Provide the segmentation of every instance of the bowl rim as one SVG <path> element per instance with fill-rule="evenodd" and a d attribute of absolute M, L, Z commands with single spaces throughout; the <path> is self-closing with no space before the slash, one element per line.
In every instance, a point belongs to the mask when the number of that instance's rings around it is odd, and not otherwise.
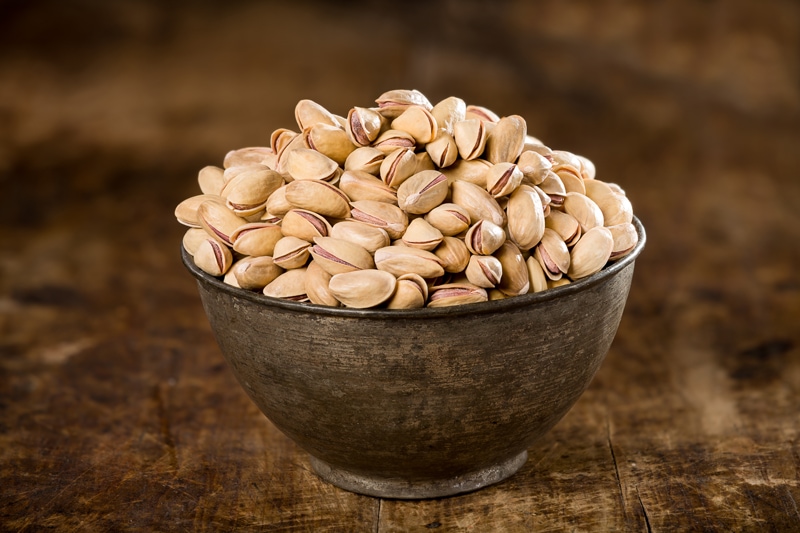
<path fill-rule="evenodd" d="M 229 296 L 246 300 L 262 306 L 276 308 L 301 313 L 363 319 L 417 319 L 495 313 L 534 305 L 587 290 L 609 279 L 633 263 L 644 247 L 646 240 L 645 228 L 635 215 L 632 220 L 638 235 L 638 243 L 627 255 L 597 273 L 566 285 L 538 292 L 498 300 L 438 308 L 398 309 L 359 309 L 319 305 L 308 302 L 304 303 L 270 297 L 261 293 L 231 286 L 199 269 L 194 263 L 192 256 L 181 246 L 181 255 L 184 266 L 198 281 L 211 286 Z"/>

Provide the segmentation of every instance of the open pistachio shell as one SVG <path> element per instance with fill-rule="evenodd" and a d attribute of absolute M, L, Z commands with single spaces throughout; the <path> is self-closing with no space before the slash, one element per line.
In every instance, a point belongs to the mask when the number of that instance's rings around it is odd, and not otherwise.
<path fill-rule="evenodd" d="M 526 185 L 520 185 L 509 198 L 506 208 L 508 221 L 507 228 L 510 237 L 521 249 L 527 250 L 537 245 L 543 235 L 545 227 L 545 218 L 543 208 L 539 194 L 532 188 Z"/>
<path fill-rule="evenodd" d="M 475 105 L 468 105 L 466 109 L 465 119 L 476 118 L 481 120 L 484 122 L 495 123 L 499 121 L 500 117 L 495 113 L 486 107 Z"/>
<path fill-rule="evenodd" d="M 602 211 L 596 203 L 585 195 L 578 193 L 570 192 L 566 194 L 563 204 L 563 210 L 574 217 L 579 223 L 584 234 L 591 228 L 604 225 L 604 217 Z"/>
<path fill-rule="evenodd" d="M 467 230 L 470 224 L 470 214 L 462 207 L 452 203 L 444 203 L 436 207 L 426 214 L 424 219 L 432 226 L 439 230 L 445 236 L 452 236 L 457 235 Z"/>
<path fill-rule="evenodd" d="M 405 274 L 397 278 L 395 291 L 391 298 L 387 303 L 387 308 L 392 309 L 411 309 L 424 307 L 428 294 L 428 287 L 423 278 L 416 274 Z"/>
<path fill-rule="evenodd" d="M 415 105 L 423 107 L 427 110 L 431 110 L 433 106 L 424 94 L 417 90 L 409 90 L 401 89 L 399 90 L 391 90 L 382 94 L 375 100 L 382 115 L 390 118 L 394 118 L 398 116 L 410 106 Z"/>
<path fill-rule="evenodd" d="M 287 184 L 285 192 L 286 200 L 294 207 L 313 211 L 322 215 L 340 218 L 345 218 L 350 215 L 349 198 L 338 188 L 326 182 L 318 180 L 298 180 Z"/>
<path fill-rule="evenodd" d="M 292 269 L 304 267 L 309 259 L 311 243 L 302 239 L 291 236 L 281 238 L 275 245 L 273 255 L 274 263 L 278 266 L 284 269 Z"/>
<path fill-rule="evenodd" d="M 261 290 L 283 273 L 283 269 L 274 263 L 273 258 L 268 256 L 263 256 L 259 257 L 246 257 L 236 262 L 231 269 L 239 287 L 248 290 Z"/>
<path fill-rule="evenodd" d="M 226 206 L 236 214 L 243 217 L 255 214 L 266 209 L 266 203 L 270 195 L 272 194 L 284 184 L 284 179 L 279 173 L 263 165 L 256 164 L 245 167 L 230 167 L 242 169 L 223 185 L 220 195 L 225 199 Z"/>
<path fill-rule="evenodd" d="M 270 256 L 273 254 L 275 245 L 283 236 L 281 226 L 272 223 L 264 222 L 256 222 L 242 225 L 232 232 L 231 237 L 233 244 L 233 249 L 237 252 L 245 255 L 254 256 Z"/>
<path fill-rule="evenodd" d="M 502 277 L 497 287 L 501 291 L 510 296 L 515 296 L 528 293 L 530 287 L 528 270 L 523 255 L 517 246 L 511 242 L 506 241 L 494 254 L 502 266 Z"/>
<path fill-rule="evenodd" d="M 223 199 L 217 195 L 207 194 L 202 194 L 187 198 L 177 205 L 175 211 L 175 216 L 178 222 L 186 226 L 199 229 L 201 225 L 198 214 L 198 209 L 201 204 L 207 201 L 214 201 L 222 205 Z"/>
<path fill-rule="evenodd" d="M 305 99 L 298 101 L 295 107 L 295 116 L 298 126 L 301 131 L 308 127 L 318 124 L 324 124 L 332 126 L 339 127 L 339 123 L 335 116 L 322 106 L 312 100 Z"/>
<path fill-rule="evenodd" d="M 253 164 L 263 164 L 273 169 L 276 161 L 276 153 L 269 147 L 247 147 L 229 151 L 225 156 L 222 167 L 225 169 L 236 166 L 243 166 Z"/>
<path fill-rule="evenodd" d="M 487 220 L 498 226 L 504 226 L 506 221 L 505 214 L 497 201 L 483 188 L 469 182 L 457 180 L 451 184 L 451 201 L 466 210 L 470 217 L 470 220 L 473 224 L 479 220 Z"/>
<path fill-rule="evenodd" d="M 379 249 L 375 253 L 375 264 L 377 268 L 398 276 L 408 273 L 414 273 L 424 278 L 435 278 L 444 274 L 444 270 L 438 257 L 431 252 L 405 246 L 397 246 L 393 245 Z"/>
<path fill-rule="evenodd" d="M 527 128 L 525 120 L 516 114 L 511 116 L 503 117 L 489 133 L 487 137 L 486 146 L 486 159 L 495 164 L 502 162 L 515 162 L 521 153 L 523 149 Z"/>
<path fill-rule="evenodd" d="M 388 234 L 384 229 L 353 220 L 339 221 L 334 225 L 330 233 L 331 237 L 351 242 L 365 248 L 368 252 L 373 253 L 378 249 L 390 245 L 390 238 Z"/>
<path fill-rule="evenodd" d="M 342 175 L 337 186 L 349 197 L 351 201 L 368 200 L 384 202 L 397 205 L 397 194 L 396 190 L 390 187 L 380 179 L 372 175 L 362 171 L 345 171 Z"/>
<path fill-rule="evenodd" d="M 534 256 L 541 266 L 546 276 L 551 280 L 556 280 L 561 278 L 568 271 L 570 263 L 570 253 L 565 243 L 557 233 L 550 229 L 546 228 L 540 242 L 535 249 Z"/>
<path fill-rule="evenodd" d="M 548 280 L 541 265 L 534 256 L 529 256 L 526 261 L 526 266 L 528 270 L 530 285 L 529 292 L 541 292 L 547 289 L 547 284 Z"/>
<path fill-rule="evenodd" d="M 488 256 L 472 255 L 465 271 L 469 283 L 488 289 L 493 288 L 500 283 L 503 273 L 503 269 L 502 265 L 498 259 L 492 256 Z"/>
<path fill-rule="evenodd" d="M 463 160 L 472 160 L 480 157 L 483 153 L 485 148 L 487 137 L 487 131 L 483 121 L 479 119 L 467 119 L 456 123 L 453 130 L 453 134 L 458 150 L 459 154 Z"/>
<path fill-rule="evenodd" d="M 311 254 L 320 267 L 332 275 L 357 270 L 374 268 L 375 264 L 369 252 L 361 246 L 344 240 L 330 237 L 316 237 L 314 241 L 314 245 L 311 249 Z"/>
<path fill-rule="evenodd" d="M 398 206 L 409 214 L 424 214 L 430 211 L 444 201 L 448 192 L 447 176 L 435 170 L 428 170 L 413 175 L 401 184 L 397 192 Z"/>
<path fill-rule="evenodd" d="M 521 183 L 523 178 L 523 174 L 516 164 L 512 163 L 504 162 L 493 165 L 486 173 L 486 188 L 492 197 L 497 198 L 508 195 L 514 192 Z"/>
<path fill-rule="evenodd" d="M 545 219 L 545 227 L 549 228 L 557 232 L 568 247 L 572 247 L 582 235 L 582 230 L 577 220 L 571 215 L 562 211 L 552 210 Z"/>
<path fill-rule="evenodd" d="M 225 183 L 223 175 L 223 169 L 215 166 L 206 166 L 201 169 L 198 174 L 198 183 L 203 194 L 215 195 L 219 195 Z"/>
<path fill-rule="evenodd" d="M 353 171 L 353 170 L 366 172 L 373 175 L 378 175 L 380 168 L 385 157 L 384 152 L 370 146 L 364 146 L 353 151 L 347 158 L 344 164 L 344 171 Z"/>
<path fill-rule="evenodd" d="M 490 221 L 486 220 L 479 220 L 469 228 L 464 238 L 466 246 L 472 254 L 485 255 L 490 255 L 496 251 L 506 240 L 506 234 L 502 227 L 496 225 Z"/>
<path fill-rule="evenodd" d="M 484 159 L 465 160 L 459 159 L 453 165 L 441 170 L 448 178 L 450 184 L 458 180 L 469 182 L 486 189 L 488 171 L 493 165 Z"/>
<path fill-rule="evenodd" d="M 385 230 L 391 239 L 397 239 L 401 238 L 409 224 L 407 214 L 397 206 L 384 202 L 380 202 L 368 200 L 352 201 L 351 208 L 351 215 L 352 219 Z"/>
<path fill-rule="evenodd" d="M 325 305 L 334 307 L 338 307 L 342 304 L 334 297 L 329 288 L 329 283 L 332 276 L 319 266 L 317 262 L 312 260 L 307 266 L 305 280 L 305 289 L 310 302 L 320 305 Z"/>
<path fill-rule="evenodd" d="M 358 308 L 367 308 L 376 307 L 390 298 L 394 294 L 397 281 L 393 274 L 375 269 L 365 269 L 356 271 L 333 275 L 329 283 L 329 289 L 332 295 L 347 307 Z"/>
<path fill-rule="evenodd" d="M 470 283 L 465 283 L 452 283 L 435 286 L 430 288 L 428 307 L 434 308 L 483 302 L 488 301 L 488 295 L 485 289 L 476 286 Z"/>
<path fill-rule="evenodd" d="M 292 209 L 284 215 L 281 225 L 282 232 L 284 236 L 293 236 L 304 240 L 311 243 L 315 237 L 325 237 L 330 235 L 331 231 L 331 225 L 322 215 L 308 210 L 300 209 Z"/>
<path fill-rule="evenodd" d="M 339 165 L 343 165 L 348 156 L 358 147 L 352 143 L 345 131 L 339 127 L 325 124 L 316 124 L 303 130 L 305 144 L 308 148 L 321 153 L 328 157 Z"/>
<path fill-rule="evenodd" d="M 441 129 L 452 135 L 454 132 L 454 125 L 466 119 L 466 103 L 460 98 L 451 96 L 442 100 L 435 105 L 431 111 L 431 113 L 435 118 L 440 129 Z"/>
<path fill-rule="evenodd" d="M 432 226 L 423 218 L 417 218 L 411 221 L 401 240 L 408 246 L 428 251 L 432 251 L 443 241 L 443 234 L 437 229 Z"/>
<path fill-rule="evenodd" d="M 208 200 L 201 203 L 197 209 L 197 216 L 201 226 L 207 231 L 209 235 L 220 240 L 229 246 L 232 244 L 231 234 L 239 227 L 248 222 L 235 214 L 223 204 L 216 200 Z"/>
<path fill-rule="evenodd" d="M 434 250 L 434 254 L 439 258 L 446 273 L 458 273 L 463 271 L 468 266 L 471 255 L 464 241 L 455 237 L 445 236 L 439 246 Z"/>
<path fill-rule="evenodd" d="M 376 111 L 368 108 L 354 107 L 349 112 L 346 121 L 346 132 L 351 142 L 358 146 L 367 146 L 377 139 L 383 129 L 385 129 L 387 123 L 385 118 Z"/>
<path fill-rule="evenodd" d="M 533 185 L 537 185 L 541 184 L 545 177 L 547 172 L 551 170 L 552 164 L 549 160 L 537 152 L 530 150 L 526 150 L 521 153 L 517 161 L 518 166 L 522 172 L 524 177 L 524 181 Z"/>
<path fill-rule="evenodd" d="M 408 107 L 396 118 L 391 123 L 391 128 L 398 130 L 405 131 L 413 137 L 417 144 L 423 145 L 429 143 L 435 139 L 439 129 L 437 122 L 435 118 L 428 109 L 417 105 L 413 105 Z"/>
<path fill-rule="evenodd" d="M 406 148 L 399 148 L 386 156 L 381 163 L 379 172 L 382 180 L 386 185 L 396 189 L 406 180 L 416 172 L 417 160 L 412 149 Z"/>
<path fill-rule="evenodd" d="M 387 155 L 399 148 L 409 148 L 414 149 L 416 145 L 415 139 L 407 132 L 400 130 L 390 129 L 382 133 L 372 144 L 372 146 Z"/>
<path fill-rule="evenodd" d="M 608 261 L 613 250 L 614 240 L 610 230 L 601 226 L 597 226 L 588 230 L 575 245 L 571 252 L 570 266 L 567 274 L 573 281 L 593 274 L 601 270 Z"/>
<path fill-rule="evenodd" d="M 281 274 L 271 282 L 264 287 L 263 294 L 270 297 L 278 298 L 300 302 L 307 302 L 308 298 L 305 286 L 306 272 L 305 268 L 289 270 Z"/>
<path fill-rule="evenodd" d="M 183 247 L 192 257 L 201 243 L 210 236 L 201 228 L 189 228 L 185 233 L 182 239 L 182 243 Z"/>
<path fill-rule="evenodd" d="M 613 238 L 613 247 L 609 260 L 616 261 L 631 252 L 638 242 L 638 234 L 635 227 L 632 223 L 622 223 L 611 226 L 607 226 Z"/>
<path fill-rule="evenodd" d="M 454 163 L 458 157 L 458 148 L 453 136 L 446 132 L 440 131 L 436 139 L 426 144 L 425 149 L 435 165 L 440 168 L 448 167 Z"/>
<path fill-rule="evenodd" d="M 233 262 L 232 254 L 226 245 L 214 238 L 208 237 L 199 244 L 193 257 L 196 266 L 210 275 L 218 277 L 224 275 L 229 269 Z"/>

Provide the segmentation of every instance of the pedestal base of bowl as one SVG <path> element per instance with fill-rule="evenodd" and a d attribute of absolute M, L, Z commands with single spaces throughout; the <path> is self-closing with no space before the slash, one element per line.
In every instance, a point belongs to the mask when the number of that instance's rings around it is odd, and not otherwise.
<path fill-rule="evenodd" d="M 331 465 L 311 455 L 310 462 L 315 473 L 324 480 L 346 490 L 370 496 L 397 499 L 420 499 L 444 497 L 476 490 L 500 482 L 517 472 L 527 460 L 527 450 L 509 459 L 509 460 L 465 474 L 446 479 L 411 481 L 394 478 L 386 478 L 353 473 Z"/>

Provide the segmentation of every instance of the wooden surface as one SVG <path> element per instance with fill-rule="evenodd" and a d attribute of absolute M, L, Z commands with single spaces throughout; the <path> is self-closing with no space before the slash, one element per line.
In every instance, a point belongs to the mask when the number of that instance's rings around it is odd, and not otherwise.
<path fill-rule="evenodd" d="M 1 2 L 0 12 L 0 531 L 530 531 L 800 531 L 800 110 L 800 8 L 792 1 L 745 2 L 519 2 L 474 2 L 412 3 L 399 10 L 380 2 L 352 2 L 336 9 L 325 4 L 203 3 L 166 8 L 155 2 Z M 176 203 L 196 192 L 196 170 L 219 162 L 229 148 L 267 143 L 271 130 L 292 124 L 293 105 L 300 98 L 313 98 L 339 114 L 393 87 L 419 88 L 434 101 L 450 95 L 527 118 L 529 130 L 552 146 L 582 153 L 595 161 L 601 178 L 622 184 L 649 233 L 620 330 L 598 377 L 566 417 L 534 447 L 523 470 L 506 482 L 469 495 L 419 502 L 380 500 L 344 492 L 315 478 L 305 455 L 264 418 L 240 389 L 219 353 L 202 310 L 194 281 L 179 262 L 180 228 L 171 216 Z"/>

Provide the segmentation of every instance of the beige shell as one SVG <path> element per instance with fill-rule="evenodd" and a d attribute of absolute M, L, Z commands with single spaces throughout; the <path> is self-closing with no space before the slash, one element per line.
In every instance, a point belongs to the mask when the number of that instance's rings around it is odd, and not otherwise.
<path fill-rule="evenodd" d="M 264 164 L 274 169 L 276 154 L 270 147 L 246 147 L 229 151 L 225 156 L 223 160 L 223 168 L 226 169 L 230 167 L 254 164 Z"/>
<path fill-rule="evenodd" d="M 500 283 L 503 275 L 503 269 L 502 265 L 498 259 L 492 256 L 473 255 L 470 259 L 465 271 L 467 278 L 469 282 L 480 287 L 489 289 L 493 288 Z"/>
<path fill-rule="evenodd" d="M 399 148 L 409 148 L 413 150 L 416 145 L 415 139 L 407 132 L 399 130 L 390 129 L 383 132 L 372 144 L 372 146 L 387 155 Z"/>
<path fill-rule="evenodd" d="M 234 262 L 231 267 L 228 271 L 223 278 L 223 282 L 228 285 L 238 288 L 241 288 L 233 272 L 233 271 L 236 266 L 237 262 Z"/>
<path fill-rule="evenodd" d="M 437 122 L 439 128 L 452 135 L 454 132 L 454 125 L 466 119 L 466 103 L 460 98 L 451 96 L 442 100 L 435 105 L 431 111 Z"/>
<path fill-rule="evenodd" d="M 471 253 L 481 255 L 490 255 L 496 251 L 506 240 L 506 234 L 503 228 L 487 220 L 480 220 L 468 229 L 464 239 L 467 247 Z"/>
<path fill-rule="evenodd" d="M 570 279 L 566 277 L 563 277 L 557 280 L 549 280 L 548 278 L 547 284 L 547 288 L 549 289 L 561 287 L 567 285 L 571 283 Z"/>
<path fill-rule="evenodd" d="M 214 201 L 223 206 L 223 200 L 218 195 L 204 194 L 188 197 L 176 206 L 174 214 L 178 222 L 185 226 L 192 228 L 200 228 L 201 224 L 198 215 L 198 209 L 203 202 L 210 201 Z"/>
<path fill-rule="evenodd" d="M 280 154 L 293 139 L 299 135 L 297 132 L 284 128 L 280 128 L 273 131 L 270 137 L 270 148 L 275 155 Z M 227 168 L 234 165 L 225 165 L 225 168 Z"/>
<path fill-rule="evenodd" d="M 544 178 L 538 187 L 549 196 L 553 207 L 560 207 L 564 202 L 566 194 L 566 190 L 563 183 L 558 175 L 551 171 L 547 171 Z"/>
<path fill-rule="evenodd" d="M 201 228 L 189 228 L 184 234 L 182 241 L 182 246 L 192 257 L 201 243 L 210 236 Z"/>
<path fill-rule="evenodd" d="M 609 260 L 615 261 L 631 252 L 638 242 L 638 234 L 635 227 L 632 223 L 624 223 L 616 225 L 607 226 L 612 236 L 614 242 L 611 254 Z"/>
<path fill-rule="evenodd" d="M 337 165 L 343 165 L 348 157 L 357 147 L 350 139 L 345 131 L 339 127 L 325 124 L 317 124 L 303 130 L 304 141 L 306 146 L 311 149 L 321 153 L 337 163 Z"/>
<path fill-rule="evenodd" d="M 416 164 L 415 170 L 412 174 L 418 173 L 425 170 L 435 170 L 436 168 L 430 156 L 426 151 L 423 151 L 415 154 Z"/>
<path fill-rule="evenodd" d="M 347 171 L 342 174 L 338 184 L 339 189 L 345 193 L 351 201 L 368 200 L 384 202 L 397 205 L 397 192 L 386 184 L 380 179 L 368 173 L 361 171 Z"/>
<path fill-rule="evenodd" d="M 475 184 L 482 188 L 486 188 L 488 170 L 494 165 L 483 159 L 465 160 L 459 159 L 453 165 L 441 170 L 447 176 L 450 184 L 457 180 L 466 181 Z"/>
<path fill-rule="evenodd" d="M 348 113 L 346 121 L 346 133 L 351 142 L 358 146 L 367 146 L 377 139 L 381 131 L 386 129 L 387 121 L 381 114 L 372 109 L 360 107 L 353 107 Z"/>
<path fill-rule="evenodd" d="M 495 113 L 486 107 L 475 105 L 468 105 L 466 109 L 465 119 L 476 118 L 485 122 L 494 123 L 498 122 L 501 118 Z"/>
<path fill-rule="evenodd" d="M 377 249 L 390 245 L 390 239 L 388 234 L 384 229 L 366 224 L 362 222 L 348 220 L 335 223 L 330 233 L 331 237 L 348 241 L 363 247 L 369 252 L 374 253 Z"/>
<path fill-rule="evenodd" d="M 527 128 L 525 120 L 521 117 L 517 115 L 510 115 L 499 120 L 494 128 L 488 133 L 486 144 L 486 159 L 494 164 L 502 162 L 515 162 L 521 153 L 524 145 L 525 137 L 527 133 Z"/>
<path fill-rule="evenodd" d="M 344 171 L 362 171 L 377 176 L 385 156 L 384 152 L 370 146 L 364 146 L 353 151 L 347 158 L 344 164 Z"/>
<path fill-rule="evenodd" d="M 249 223 L 239 226 L 231 235 L 234 250 L 239 253 L 251 256 L 272 256 L 275 245 L 283 236 L 281 226 L 275 224 L 264 222 L 256 222 L 254 223 Z"/>
<path fill-rule="evenodd" d="M 335 307 L 341 306 L 341 304 L 331 293 L 329 289 L 329 282 L 332 276 L 319 266 L 317 262 L 312 260 L 306 269 L 305 282 L 305 287 L 308 298 L 311 303 Z"/>
<path fill-rule="evenodd" d="M 437 229 L 432 226 L 422 218 L 417 218 L 412 220 L 401 239 L 407 246 L 429 251 L 433 251 L 442 241 L 443 237 L 442 233 Z"/>
<path fill-rule="evenodd" d="M 473 224 L 479 220 L 487 220 L 498 226 L 504 226 L 506 221 L 504 212 L 497 202 L 485 189 L 474 184 L 464 181 L 454 181 L 451 185 L 451 201 L 466 210 L 470 217 L 470 222 Z"/>
<path fill-rule="evenodd" d="M 293 208 L 292 204 L 288 202 L 285 195 L 286 191 L 286 185 L 279 188 L 269 196 L 265 205 L 266 211 L 273 216 L 284 216 L 287 212 Z"/>
<path fill-rule="evenodd" d="M 306 272 L 305 268 L 287 270 L 263 288 L 263 294 L 266 296 L 300 302 L 306 302 L 308 299 L 305 286 Z"/>
<path fill-rule="evenodd" d="M 365 223 L 385 230 L 391 239 L 397 239 L 401 238 L 409 224 L 407 214 L 397 206 L 383 202 L 379 202 L 366 200 L 352 202 L 351 207 L 351 216 L 353 220 Z"/>
<path fill-rule="evenodd" d="M 282 174 L 287 181 L 291 181 L 291 176 L 286 168 L 289 156 L 294 150 L 301 149 L 307 149 L 306 142 L 304 136 L 300 134 L 297 134 L 278 152 L 275 166 L 275 170 Z"/>
<path fill-rule="evenodd" d="M 411 309 L 424 307 L 428 294 L 428 287 L 423 278 L 416 274 L 405 274 L 397 278 L 395 291 L 391 298 L 387 303 L 387 308 L 392 309 Z"/>
<path fill-rule="evenodd" d="M 470 214 L 462 207 L 452 203 L 444 203 L 436 207 L 426 214 L 424 218 L 431 226 L 437 229 L 445 236 L 452 236 L 457 235 L 467 230 L 470 225 Z"/>
<path fill-rule="evenodd" d="M 417 105 L 413 105 L 408 107 L 396 118 L 391 123 L 391 128 L 407 132 L 413 137 L 417 144 L 423 145 L 433 141 L 436 137 L 439 127 L 435 118 L 428 109 Z"/>
<path fill-rule="evenodd" d="M 425 214 L 443 202 L 448 194 L 448 185 L 446 176 L 437 170 L 427 170 L 416 174 L 404 181 L 397 190 L 398 207 L 411 214 Z"/>
<path fill-rule="evenodd" d="M 598 180 L 588 180 L 586 183 L 586 195 L 597 204 L 603 215 L 604 225 L 609 226 L 621 224 L 631 223 L 633 214 L 631 202 L 625 196 L 618 193 L 607 184 Z"/>
<path fill-rule="evenodd" d="M 448 273 L 458 273 L 464 271 L 468 266 L 471 255 L 466 245 L 463 240 L 449 236 L 444 236 L 441 243 L 433 252 L 440 260 L 444 270 Z"/>
<path fill-rule="evenodd" d="M 401 148 L 392 152 L 385 157 L 382 162 L 379 169 L 380 177 L 386 185 L 396 189 L 406 180 L 416 172 L 417 160 L 412 149 L 405 148 Z"/>
<path fill-rule="evenodd" d="M 430 287 L 429 298 L 429 302 L 427 306 L 433 308 L 484 302 L 488 300 L 488 295 L 485 289 L 481 288 L 469 283 L 451 283 Z"/>
<path fill-rule="evenodd" d="M 614 244 L 614 240 L 610 230 L 600 225 L 587 230 L 572 249 L 570 265 L 567 275 L 573 280 L 589 276 L 601 270 L 610 258 Z"/>
<path fill-rule="evenodd" d="M 220 192 L 221 197 L 225 199 L 225 205 L 236 214 L 243 217 L 255 214 L 265 209 L 268 198 L 284 184 L 284 179 L 279 173 L 263 165 L 252 165 L 248 167 L 231 167 L 240 169 L 223 187 Z"/>
<path fill-rule="evenodd" d="M 330 235 L 331 231 L 331 225 L 322 215 L 308 210 L 300 209 L 292 209 L 284 215 L 281 225 L 283 235 L 296 237 L 312 243 L 315 237 L 325 237 Z"/>
<path fill-rule="evenodd" d="M 401 89 L 399 90 L 391 90 L 382 94 L 375 100 L 382 115 L 390 118 L 394 118 L 398 116 L 408 107 L 412 105 L 418 105 L 430 111 L 433 107 L 425 95 L 416 89 L 410 90 Z"/>
<path fill-rule="evenodd" d="M 465 160 L 472 160 L 481 156 L 484 151 L 488 134 L 484 122 L 478 119 L 468 119 L 456 123 L 453 131 L 453 135 L 461 158 Z"/>
<path fill-rule="evenodd" d="M 375 268 L 375 264 L 370 253 L 363 247 L 348 241 L 331 237 L 316 237 L 310 252 L 316 262 L 327 272 L 332 275 L 357 270 Z"/>
<path fill-rule="evenodd" d="M 541 266 L 546 276 L 551 280 L 556 280 L 561 278 L 568 271 L 570 263 L 570 253 L 565 243 L 557 233 L 550 229 L 546 228 L 542 239 L 535 249 L 534 256 Z"/>
<path fill-rule="evenodd" d="M 604 225 L 604 219 L 602 211 L 596 203 L 586 196 L 579 193 L 570 192 L 566 194 L 563 204 L 563 210 L 574 217 L 578 222 L 584 235 L 591 228 Z"/>
<path fill-rule="evenodd" d="M 202 241 L 198 246 L 193 257 L 195 265 L 206 273 L 216 277 L 224 275 L 233 263 L 232 255 L 228 247 L 216 239 L 209 237 Z"/>
<path fill-rule="evenodd" d="M 552 167 L 552 163 L 546 158 L 537 152 L 530 150 L 526 150 L 521 153 L 518 159 L 517 164 L 524 176 L 524 181 L 533 185 L 539 185 L 544 179 L 547 173 Z"/>
<path fill-rule="evenodd" d="M 394 294 L 397 281 L 394 275 L 375 269 L 366 269 L 333 275 L 329 282 L 329 291 L 333 296 L 347 307 L 356 308 L 367 308 L 376 307 L 390 298 Z"/>
<path fill-rule="evenodd" d="M 275 265 L 287 270 L 304 267 L 309 259 L 311 243 L 305 240 L 291 236 L 281 238 L 274 247 L 273 257 Z"/>
<path fill-rule="evenodd" d="M 335 116 L 322 106 L 312 100 L 304 99 L 297 102 L 295 109 L 295 118 L 299 128 L 301 131 L 308 127 L 318 124 L 324 124 L 338 127 L 339 123 Z"/>
<path fill-rule="evenodd" d="M 547 289 L 547 278 L 541 265 L 534 256 L 529 256 L 526 261 L 526 266 L 528 270 L 530 285 L 529 292 L 541 292 Z"/>
<path fill-rule="evenodd" d="M 375 264 L 377 268 L 397 276 L 409 273 L 414 273 L 424 278 L 435 278 L 445 273 L 439 258 L 431 252 L 405 246 L 397 246 L 393 245 L 379 249 L 375 253 Z"/>
<path fill-rule="evenodd" d="M 564 185 L 566 192 L 574 192 L 585 195 L 586 191 L 583 178 L 580 177 L 571 172 L 562 169 L 556 172 Z"/>
<path fill-rule="evenodd" d="M 580 155 L 576 155 L 580 161 L 581 165 L 580 174 L 581 172 L 581 177 L 585 180 L 591 180 L 595 179 L 596 175 L 596 168 L 593 162 L 587 158 Z"/>
<path fill-rule="evenodd" d="M 457 159 L 459 154 L 457 145 L 453 136 L 446 132 L 440 131 L 436 139 L 425 145 L 425 149 L 435 165 L 440 168 L 448 167 L 454 163 Z"/>
<path fill-rule="evenodd" d="M 562 150 L 552 150 L 550 155 L 553 161 L 553 166 L 552 170 L 557 173 L 561 171 L 566 171 L 571 173 L 576 177 L 581 178 L 580 170 L 582 165 L 581 160 L 574 154 L 568 151 Z"/>
<path fill-rule="evenodd" d="M 504 162 L 493 165 L 486 173 L 486 189 L 492 197 L 497 198 L 511 194 L 521 183 L 523 178 L 523 174 L 516 164 Z"/>
<path fill-rule="evenodd" d="M 339 218 L 346 218 L 350 215 L 349 198 L 338 188 L 323 181 L 317 180 L 298 180 L 287 184 L 285 192 L 286 200 L 294 207 L 309 210 L 324 216 L 329 216 Z"/>
<path fill-rule="evenodd" d="M 297 148 L 288 155 L 286 162 L 286 170 L 294 180 L 320 180 L 332 183 L 339 177 L 340 170 L 338 164 L 333 160 L 324 154 L 309 148 Z"/>
<path fill-rule="evenodd" d="M 510 241 L 506 241 L 493 255 L 498 259 L 502 266 L 502 278 L 497 288 L 509 296 L 515 296 L 528 293 L 530 287 L 528 270 L 523 255 L 517 246 Z"/>
<path fill-rule="evenodd" d="M 232 245 L 231 234 L 239 227 L 248 222 L 235 214 L 225 206 L 216 200 L 208 200 L 201 203 L 197 209 L 197 216 L 201 226 L 207 231 L 209 235 L 220 240 L 227 245 Z"/>
<path fill-rule="evenodd" d="M 246 257 L 238 261 L 232 266 L 231 270 L 239 287 L 248 290 L 261 290 L 283 273 L 283 269 L 274 263 L 273 258 L 268 256 L 261 256 L 259 257 Z"/>
<path fill-rule="evenodd" d="M 526 185 L 520 185 L 509 198 L 506 210 L 508 222 L 507 229 L 510 237 L 522 250 L 527 250 L 536 246 L 543 236 L 545 227 L 545 218 L 543 208 L 539 194 L 532 188 Z"/>
<path fill-rule="evenodd" d="M 203 194 L 215 195 L 219 195 L 225 183 L 223 175 L 223 169 L 215 166 L 205 166 L 198 173 L 198 183 Z"/>
<path fill-rule="evenodd" d="M 545 227 L 549 228 L 557 232 L 568 247 L 572 247 L 582 235 L 582 231 L 579 222 L 571 215 L 561 211 L 553 210 L 545 219 Z"/>

